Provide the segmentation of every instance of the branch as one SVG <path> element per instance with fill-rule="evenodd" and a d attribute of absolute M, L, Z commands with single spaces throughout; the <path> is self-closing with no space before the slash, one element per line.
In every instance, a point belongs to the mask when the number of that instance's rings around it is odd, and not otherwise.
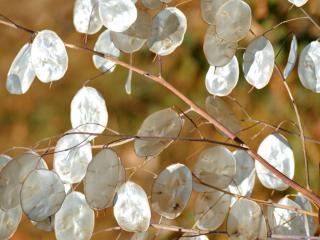
<path fill-rule="evenodd" d="M 198 114 L 216 127 L 219 131 L 223 132 L 226 136 L 232 140 L 241 147 L 245 149 L 252 158 L 258 161 L 266 168 L 285 183 L 297 191 L 301 193 L 306 197 L 312 201 L 320 208 L 320 197 L 310 190 L 305 188 L 293 180 L 292 180 L 278 170 L 270 164 L 252 149 L 242 140 L 235 134 L 227 128 L 221 123 L 211 116 L 204 110 L 163 78 L 149 73 L 146 71 L 139 68 L 126 63 L 118 59 L 100 52 L 94 50 L 87 47 L 83 47 L 68 43 L 65 42 L 65 46 L 72 49 L 85 52 L 99 56 L 111 61 L 118 65 L 131 70 L 136 73 L 149 79 L 159 84 L 168 90 L 175 95 L 186 104 L 194 111 Z M 29 33 L 31 32 L 27 29 L 26 31 L 24 27 L 17 26 L 17 24 L 12 24 L 12 21 L 1 21 L 0 24 L 16 29 L 20 29 Z M 32 31 L 32 34 L 36 34 L 36 31 Z"/>

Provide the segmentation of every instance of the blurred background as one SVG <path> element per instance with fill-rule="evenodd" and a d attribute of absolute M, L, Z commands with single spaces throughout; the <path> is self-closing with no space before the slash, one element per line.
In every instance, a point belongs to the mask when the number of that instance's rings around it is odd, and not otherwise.
<path fill-rule="evenodd" d="M 89 78 L 100 73 L 93 66 L 91 54 L 68 49 L 69 59 L 69 68 L 64 78 L 52 84 L 44 84 L 36 80 L 26 94 L 18 96 L 10 95 L 5 88 L 6 76 L 12 61 L 22 45 L 30 40 L 30 34 L 0 25 L 0 142 L 0 151 L 15 157 L 21 150 L 6 151 L 14 146 L 30 147 L 43 139 L 61 134 L 71 128 L 70 117 L 70 104 L 73 97 Z M 124 86 L 128 72 L 125 68 L 117 67 L 113 74 L 106 74 L 87 84 L 99 90 L 106 99 L 109 115 L 108 127 L 125 134 L 135 134 L 144 118 L 155 111 L 169 107 L 185 110 L 189 109 L 178 98 L 153 82 L 134 74 L 133 79 L 132 95 L 127 95 Z M 188 29 L 183 44 L 173 54 L 162 58 L 163 68 L 163 77 L 202 107 L 208 94 L 203 81 L 209 66 L 203 54 L 202 46 L 207 25 L 201 18 L 199 0 L 194 0 L 179 6 L 188 18 Z M 0 0 L 0 13 L 19 24 L 34 30 L 50 29 L 56 32 L 65 42 L 82 45 L 84 36 L 75 31 L 72 20 L 74 1 L 56 0 Z M 238 84 L 231 94 L 249 112 L 252 117 L 276 125 L 283 121 L 290 120 L 297 122 L 292 105 L 278 75 L 275 71 L 271 82 L 261 90 L 252 90 L 241 74 Z M 285 24 L 267 34 L 278 54 L 276 61 L 282 70 L 285 66 L 293 32 L 297 36 L 299 44 L 299 52 L 311 41 L 317 39 L 320 33 L 307 19 Z M 299 109 L 306 135 L 314 139 L 320 139 L 320 95 L 305 89 L 300 83 L 295 69 L 288 79 L 289 84 Z M 265 0 L 247 0 L 252 9 L 254 19 L 252 29 L 256 34 L 260 34 L 282 21 L 295 17 L 303 16 L 302 12 L 295 8 L 291 8 L 287 1 Z M 157 174 L 168 165 L 178 162 L 186 164 L 192 169 L 199 153 L 208 145 L 201 143 L 188 143 L 176 142 L 156 158 L 146 165 L 147 169 Z M 54 239 L 54 233 L 43 232 L 37 229 L 24 217 L 12 240 Z M 307 150 L 310 166 L 311 186 L 315 192 L 320 193 L 319 168 L 320 146 L 307 142 Z M 285 134 L 294 150 L 296 162 L 295 180 L 304 185 L 305 183 L 303 158 L 300 140 L 295 136 Z M 152 73 L 158 73 L 158 63 L 153 61 L 154 54 L 145 49 L 133 55 L 133 64 Z M 255 150 L 264 137 L 273 131 L 260 125 L 240 134 Z M 116 150 L 126 167 L 138 166 L 143 160 L 134 154 L 132 143 L 116 148 Z M 163 220 L 163 224 L 170 224 L 190 228 L 193 224 L 193 205 L 196 194 L 193 194 L 187 208 L 180 217 L 173 221 Z M 95 232 L 117 225 L 110 209 L 97 213 Z M 143 171 L 138 171 L 132 179 L 142 185 L 149 195 L 153 176 Z M 310 0 L 304 8 L 320 24 L 320 0 Z M 262 199 L 268 199 L 272 192 L 262 187 L 257 179 L 253 196 Z M 197 128 L 205 136 L 225 141 L 212 127 L 202 125 Z M 120 232 L 108 232 L 94 235 L 92 239 L 115 239 Z M 225 99 L 235 111 L 239 119 L 244 119 L 245 115 L 234 101 Z M 180 235 L 170 232 L 161 231 L 158 239 L 172 239 Z M 183 133 L 186 136 L 198 136 L 196 131 L 190 132 L 194 126 L 188 122 Z M 253 39 L 253 35 L 249 35 L 239 43 L 239 47 L 245 47 Z M 288 193 L 295 193 L 290 189 L 284 192 L 274 194 L 272 198 L 276 200 Z M 190 114 L 190 118 L 199 125 L 203 120 L 195 114 Z M 291 131 L 298 131 L 293 125 L 287 122 L 281 126 Z M 93 48 L 97 35 L 88 37 L 88 45 Z M 107 143 L 110 139 L 101 137 L 95 140 L 96 144 Z M 243 50 L 236 52 L 241 66 Z M 124 62 L 129 60 L 129 55 L 122 54 L 121 58 Z M 120 239 L 127 239 L 132 235 L 123 233 Z M 171 7 L 184 0 L 172 0 Z M 48 141 L 40 143 L 39 147 L 48 147 Z M 152 222 L 157 222 L 160 218 L 154 213 Z M 45 158 L 51 168 L 52 156 Z M 220 237 L 210 236 L 211 240 Z M 244 122 L 243 127 L 251 125 Z M 259 135 L 252 138 L 259 131 Z"/>

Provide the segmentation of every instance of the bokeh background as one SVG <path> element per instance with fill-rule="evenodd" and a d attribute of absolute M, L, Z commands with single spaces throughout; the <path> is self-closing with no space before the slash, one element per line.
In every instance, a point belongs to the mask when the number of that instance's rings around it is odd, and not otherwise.
<path fill-rule="evenodd" d="M 30 147 L 43 139 L 61 134 L 71 128 L 69 113 L 72 98 L 88 79 L 98 74 L 92 63 L 92 56 L 86 53 L 68 49 L 70 63 L 67 73 L 63 79 L 52 84 L 44 84 L 36 80 L 28 92 L 20 96 L 10 95 L 5 88 L 6 76 L 12 61 L 23 44 L 30 40 L 30 34 L 0 25 L 0 151 L 15 157 L 21 150 L 6 151 L 14 146 Z M 187 106 L 176 97 L 155 83 L 135 74 L 133 76 L 133 92 L 130 96 L 125 93 L 124 86 L 128 71 L 118 66 L 112 74 L 106 74 L 87 84 L 99 90 L 106 99 L 110 119 L 107 126 L 122 133 L 135 134 L 144 118 L 154 111 L 169 107 L 186 110 Z M 204 35 L 208 26 L 201 18 L 199 0 L 193 0 L 179 7 L 188 18 L 188 29 L 183 44 L 172 55 L 162 58 L 164 77 L 199 105 L 204 106 L 205 99 L 208 95 L 203 81 L 209 66 L 202 51 Z M 74 1 L 56 0 L 0 0 L 0 13 L 20 24 L 35 30 L 52 29 L 67 42 L 82 45 L 84 36 L 75 31 L 72 21 Z M 277 125 L 283 121 L 289 120 L 296 121 L 293 108 L 279 76 L 274 72 L 273 77 L 268 86 L 261 90 L 252 90 L 241 74 L 239 82 L 231 95 L 240 102 L 253 118 L 261 120 Z M 308 20 L 301 20 L 283 25 L 267 35 L 278 54 L 276 61 L 282 70 L 285 65 L 291 41 L 292 33 L 296 34 L 299 44 L 299 52 L 309 42 L 318 38 L 320 33 Z M 257 34 L 261 34 L 283 20 L 304 15 L 298 9 L 292 8 L 286 0 L 249 0 L 254 19 L 252 29 Z M 320 95 L 304 89 L 300 83 L 295 69 L 289 78 L 288 82 L 298 105 L 306 135 L 320 140 Z M 186 164 L 192 169 L 198 153 L 208 145 L 196 143 L 188 143 L 176 142 L 159 156 L 146 165 L 146 169 L 158 173 L 165 167 L 173 163 L 180 162 Z M 54 239 L 54 234 L 40 231 L 33 226 L 25 217 L 12 240 Z M 314 191 L 319 193 L 319 165 L 320 148 L 317 144 L 307 143 L 307 149 L 310 166 L 311 184 Z M 303 157 L 299 137 L 285 134 L 294 150 L 296 162 L 295 180 L 305 185 Z M 158 72 L 158 63 L 153 61 L 154 55 L 145 48 L 133 56 L 133 64 L 154 73 Z M 115 148 L 127 168 L 142 164 L 143 159 L 136 157 L 131 143 Z M 258 126 L 240 134 L 253 148 L 257 147 L 262 139 L 273 130 Z M 193 205 L 196 194 L 193 194 L 188 207 L 180 217 L 173 221 L 163 220 L 164 224 L 171 224 L 188 228 L 193 225 Z M 97 213 L 96 231 L 117 225 L 110 209 Z M 150 194 L 152 175 L 140 170 L 133 176 L 133 180 L 142 185 L 148 194 Z M 304 8 L 320 23 L 320 0 L 310 0 Z M 205 136 L 225 141 L 212 127 L 202 125 L 197 128 Z M 271 193 L 257 181 L 253 196 L 262 199 L 268 199 Z M 119 232 L 95 234 L 93 239 L 115 239 Z M 183 132 L 184 136 L 198 136 L 191 123 L 187 123 Z M 234 102 L 226 98 L 240 119 L 246 117 Z M 162 231 L 157 239 L 172 239 L 179 234 Z M 288 191 L 274 194 L 272 198 L 276 200 L 288 193 L 295 193 L 290 188 Z M 239 43 L 239 47 L 245 47 L 253 38 L 252 34 Z M 98 34 L 88 38 L 88 45 L 92 48 Z M 286 123 L 282 126 L 292 131 L 298 131 L 292 124 Z M 195 114 L 189 115 L 199 125 L 203 121 Z M 107 143 L 111 139 L 100 137 L 94 143 Z M 237 55 L 241 65 L 243 50 L 239 49 Z M 48 141 L 43 141 L 38 147 L 48 147 Z M 46 160 L 51 168 L 52 156 L 47 156 Z M 130 234 L 123 233 L 120 239 L 128 239 Z M 151 221 L 156 222 L 160 219 L 155 213 Z M 128 61 L 129 57 L 123 53 L 121 60 Z M 169 5 L 174 5 L 184 0 L 175 0 Z M 257 138 L 251 138 L 262 129 Z M 219 237 L 210 236 L 211 240 Z M 243 127 L 249 126 L 243 122 Z"/>

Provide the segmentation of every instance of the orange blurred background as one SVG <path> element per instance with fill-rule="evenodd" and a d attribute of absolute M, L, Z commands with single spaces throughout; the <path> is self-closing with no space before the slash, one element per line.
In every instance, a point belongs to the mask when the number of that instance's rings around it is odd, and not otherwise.
<path fill-rule="evenodd" d="M 88 79 L 100 73 L 93 66 L 91 54 L 68 49 L 69 59 L 69 67 L 67 73 L 63 79 L 52 84 L 44 84 L 36 80 L 26 94 L 18 96 L 10 95 L 5 88 L 6 76 L 12 61 L 23 44 L 30 40 L 30 34 L 0 25 L 0 76 L 1 80 L 0 93 L 0 152 L 4 152 L 14 146 L 30 147 L 35 145 L 39 140 L 61 134 L 71 128 L 69 113 L 72 98 Z M 106 74 L 87 84 L 98 89 L 106 99 L 109 115 L 108 127 L 125 134 L 135 134 L 144 118 L 154 111 L 169 107 L 186 110 L 187 106 L 176 97 L 155 83 L 135 74 L 133 76 L 133 93 L 129 97 L 125 92 L 124 85 L 128 71 L 118 66 L 112 74 Z M 179 6 L 188 18 L 188 30 L 183 43 L 172 55 L 162 58 L 163 66 L 163 77 L 202 107 L 208 94 L 205 88 L 204 79 L 209 66 L 202 51 L 202 45 L 207 26 L 201 18 L 199 0 L 193 0 Z M 8 17 L 19 24 L 35 30 L 50 29 L 56 32 L 65 42 L 82 45 L 84 36 L 75 31 L 72 21 L 74 1 L 56 0 L 0 0 L 0 13 Z M 276 125 L 285 120 L 297 121 L 287 94 L 279 76 L 274 72 L 273 77 L 268 86 L 261 90 L 254 90 L 248 93 L 251 88 L 241 74 L 239 82 L 231 95 L 237 99 L 253 117 Z M 309 42 L 318 38 L 320 33 L 308 20 L 300 20 L 283 25 L 267 35 L 273 44 L 275 52 L 279 54 L 276 61 L 283 70 L 287 58 L 291 39 L 290 33 L 295 33 L 299 43 L 299 52 Z M 291 9 L 289 3 L 284 0 L 247 0 L 252 8 L 254 20 L 252 30 L 257 34 L 261 34 L 283 20 L 304 15 L 296 8 Z M 288 80 L 300 112 L 306 135 L 320 140 L 320 95 L 304 89 L 300 83 L 295 69 Z M 192 168 L 199 152 L 208 145 L 196 143 L 176 142 L 145 167 L 149 170 L 158 173 L 165 167 L 173 163 L 180 162 Z M 24 217 L 13 240 L 54 239 L 54 234 L 38 230 Z M 310 168 L 311 184 L 314 191 L 319 193 L 319 146 L 307 142 L 307 150 L 311 165 Z M 296 161 L 296 169 L 295 180 L 305 185 L 303 157 L 299 137 L 286 135 L 294 150 Z M 154 55 L 145 48 L 133 56 L 133 64 L 152 73 L 158 73 L 158 63 L 152 62 Z M 127 168 L 139 165 L 144 160 L 135 156 L 131 143 L 115 148 Z M 273 130 L 258 126 L 240 134 L 255 149 L 263 138 Z M 192 207 L 196 194 L 193 194 L 188 207 L 180 217 L 173 221 L 163 220 L 163 223 L 191 228 L 194 222 Z M 95 232 L 117 225 L 110 209 L 97 213 Z M 138 171 L 132 179 L 142 185 L 148 194 L 150 193 L 152 176 L 144 171 Z M 305 9 L 320 23 L 320 0 L 310 0 Z M 204 125 L 198 128 L 204 136 L 224 140 L 213 128 Z M 270 194 L 257 180 L 253 196 L 266 200 Z M 119 232 L 95 234 L 92 239 L 115 239 Z M 179 234 L 162 231 L 157 239 L 172 239 Z M 193 126 L 188 122 L 183 133 L 186 136 L 198 136 L 196 132 L 190 133 Z M 241 120 L 245 117 L 235 103 L 227 99 Z M 244 48 L 254 38 L 251 34 L 238 45 Z M 97 34 L 88 38 L 88 45 L 93 48 Z M 202 120 L 195 114 L 189 115 L 198 125 Z M 298 131 L 291 123 L 282 125 L 291 131 Z M 110 139 L 100 137 L 94 143 L 107 143 Z M 16 156 L 21 150 L 7 151 L 10 156 Z M 293 190 L 275 194 L 275 200 Z M 239 50 L 237 55 L 241 65 L 243 50 Z M 170 3 L 171 7 L 184 0 L 174 0 Z M 249 139 L 262 129 L 261 134 L 253 140 Z M 128 61 L 129 57 L 122 53 L 121 60 Z M 123 233 L 120 239 L 127 239 L 131 235 Z M 45 158 L 51 168 L 52 157 Z M 152 222 L 157 222 L 160 218 L 154 214 Z M 49 142 L 43 142 L 38 147 L 46 147 Z M 209 239 L 219 239 L 211 235 Z M 248 126 L 245 122 L 242 127 Z"/>

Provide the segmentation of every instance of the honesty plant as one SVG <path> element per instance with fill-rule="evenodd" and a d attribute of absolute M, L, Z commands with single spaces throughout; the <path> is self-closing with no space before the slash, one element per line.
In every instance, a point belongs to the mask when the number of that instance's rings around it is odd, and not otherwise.
<path fill-rule="evenodd" d="M 249 3 L 244 0 L 198 0 L 198 7 L 204 22 L 208 25 L 203 44 L 203 53 L 210 66 L 203 82 L 210 96 L 203 100 L 206 110 L 201 108 L 163 78 L 161 60 L 175 51 L 184 41 L 188 26 L 193 23 L 178 6 L 192 1 L 148 0 L 75 0 L 73 19 L 75 30 L 87 38 L 94 34 L 99 34 L 93 49 L 64 42 L 53 30 L 34 31 L 1 17 L 0 24 L 25 31 L 31 34 L 31 41 L 24 44 L 13 61 L 7 76 L 6 88 L 12 94 L 24 94 L 29 90 L 35 78 L 46 84 L 63 79 L 70 64 L 66 48 L 86 51 L 92 54 L 92 64 L 103 74 L 112 73 L 117 65 L 129 69 L 125 89 L 129 95 L 132 91 L 131 86 L 132 74 L 137 73 L 163 86 L 189 106 L 189 110 L 181 110 L 176 107 L 165 107 L 145 117 L 136 135 L 121 134 L 108 128 L 109 118 L 113 113 L 107 110 L 112 103 L 99 90 L 85 85 L 76 93 L 71 102 L 70 115 L 71 128 L 60 135 L 54 146 L 50 146 L 46 149 L 26 149 L 18 156 L 0 155 L 0 240 L 12 238 L 24 214 L 39 230 L 54 231 L 57 240 L 81 239 L 87 240 L 104 231 L 120 231 L 132 232 L 131 240 L 156 239 L 163 231 L 176 231 L 179 239 L 207 240 L 213 234 L 221 234 L 233 239 L 304 239 L 316 234 L 318 217 L 316 211 L 320 206 L 320 197 L 310 189 L 304 134 L 297 106 L 286 80 L 295 67 L 299 55 L 298 68 L 299 79 L 304 87 L 316 93 L 320 92 L 320 44 L 318 40 L 311 41 L 299 54 L 297 37 L 293 35 L 286 67 L 281 71 L 275 62 L 277 54 L 270 39 L 265 35 L 258 36 L 252 31 L 253 14 Z M 241 74 L 254 89 L 266 88 L 271 78 L 276 69 L 287 91 L 295 112 L 304 155 L 306 172 L 306 187 L 294 181 L 295 164 L 297 160 L 290 142 L 283 134 L 295 134 L 286 129 L 280 134 L 281 126 L 273 127 L 274 132 L 266 136 L 255 151 L 239 137 L 242 123 L 230 106 L 221 97 L 228 96 L 236 87 Z M 206 147 L 198 152 L 196 161 L 192 165 L 182 164 L 182 159 L 175 159 L 158 173 L 148 172 L 155 176 L 147 189 L 142 188 L 134 179 L 135 173 L 151 161 L 158 161 L 157 157 L 173 143 L 178 142 L 200 142 Z M 190 116 L 189 112 L 194 112 L 219 132 L 226 141 L 203 137 L 195 138 L 186 136 L 185 131 L 188 122 L 197 130 L 196 124 Z M 132 53 L 138 54 L 142 48 L 146 48 L 155 55 L 160 64 L 158 76 L 132 65 Z M 256 179 L 266 188 L 280 192 L 290 187 L 297 193 L 285 196 L 279 201 L 257 199 L 252 197 Z M 146 160 L 140 165 L 129 169 L 113 147 L 132 142 L 135 155 Z M 107 216 L 116 221 L 117 227 L 95 231 L 95 213 L 113 207 L 113 216 Z M 191 218 L 194 226 L 177 226 L 162 223 L 172 223 L 189 208 L 193 208 Z M 307 18 L 320 29 L 319 25 L 301 8 L 307 1 L 289 0 L 293 7 L 299 7 Z M 112 136 L 114 140 L 103 145 L 95 145 L 94 140 L 102 136 Z M 243 49 L 239 47 L 249 34 L 254 34 L 254 39 Z M 49 169 L 45 161 L 46 155 L 53 155 L 53 169 Z M 121 55 L 129 54 L 130 62 L 121 61 Z M 239 58 L 239 50 L 243 50 L 243 58 Z M 77 186 L 83 182 L 83 191 Z"/>

